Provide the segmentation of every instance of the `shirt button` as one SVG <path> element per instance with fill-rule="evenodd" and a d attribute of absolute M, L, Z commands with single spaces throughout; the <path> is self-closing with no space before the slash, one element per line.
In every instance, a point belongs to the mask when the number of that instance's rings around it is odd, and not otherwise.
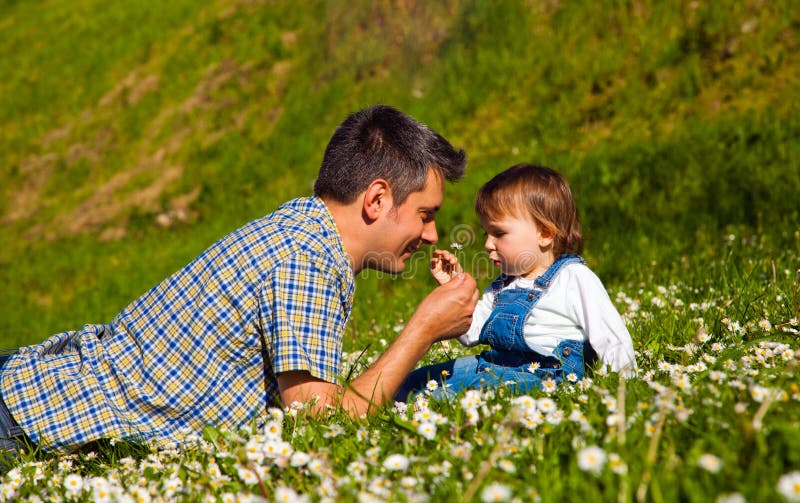
<path fill-rule="evenodd" d="M 530 292 L 527 297 L 528 302 L 529 301 L 533 300 L 535 294 L 534 292 Z"/>
<path fill-rule="evenodd" d="M 568 348 L 564 348 L 563 353 L 562 351 L 563 356 L 567 357 L 568 356 L 572 353 L 571 352 L 570 348 L 566 347 Z"/>

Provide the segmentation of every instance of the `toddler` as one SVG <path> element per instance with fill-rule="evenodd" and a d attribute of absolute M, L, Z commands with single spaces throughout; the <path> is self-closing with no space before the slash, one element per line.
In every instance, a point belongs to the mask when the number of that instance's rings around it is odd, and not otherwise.
<path fill-rule="evenodd" d="M 405 400 L 409 393 L 423 390 L 431 378 L 443 383 L 438 393 L 452 394 L 470 388 L 495 387 L 503 383 L 522 393 L 540 386 L 545 379 L 576 381 L 583 378 L 585 365 L 597 358 L 614 371 L 631 372 L 636 366 L 631 337 L 600 280 L 585 264 L 581 256 L 583 245 L 577 211 L 569 185 L 561 175 L 548 168 L 520 163 L 494 177 L 479 190 L 476 200 L 476 211 L 486 235 L 485 247 L 489 258 L 502 272 L 485 291 L 475 309 L 470 330 L 457 339 L 466 346 L 485 344 L 492 348 L 476 355 L 420 368 L 411 373 L 396 395 L 397 400 Z M 462 271 L 455 255 L 443 250 L 435 250 L 431 263 L 431 272 L 441 285 Z"/>

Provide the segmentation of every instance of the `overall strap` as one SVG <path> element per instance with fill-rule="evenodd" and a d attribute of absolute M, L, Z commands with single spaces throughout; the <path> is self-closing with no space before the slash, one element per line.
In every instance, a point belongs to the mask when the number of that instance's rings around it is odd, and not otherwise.
<path fill-rule="evenodd" d="M 547 289 L 563 267 L 569 264 L 576 263 L 584 263 L 584 260 L 579 256 L 571 254 L 561 254 L 545 272 L 535 280 L 535 286 L 540 289 Z"/>
<path fill-rule="evenodd" d="M 513 277 L 510 277 L 503 273 L 501 273 L 498 277 L 494 279 L 490 286 L 492 292 L 495 296 L 495 304 L 497 295 L 513 280 Z"/>

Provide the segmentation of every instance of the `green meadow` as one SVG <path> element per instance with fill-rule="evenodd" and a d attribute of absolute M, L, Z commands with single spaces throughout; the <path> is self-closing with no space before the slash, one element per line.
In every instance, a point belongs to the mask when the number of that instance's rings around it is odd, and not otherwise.
<path fill-rule="evenodd" d="M 497 272 L 475 264 L 484 240 L 472 207 L 476 190 L 497 172 L 522 161 L 550 166 L 567 175 L 581 212 L 588 263 L 604 282 L 632 334 L 640 367 L 639 376 L 626 380 L 598 369 L 589 379 L 519 399 L 502 390 L 385 409 L 361 422 L 334 415 L 320 422 L 307 419 L 302 411 L 275 409 L 268 428 L 231 432 L 209 427 L 162 451 L 118 441 L 69 456 L 26 453 L 0 481 L 0 499 L 91 501 L 474 501 L 800 501 L 800 343 L 800 8 L 793 0 L 649 1 L 275 1 L 257 0 L 100 2 L 93 0 L 0 2 L 0 347 L 19 347 L 89 323 L 108 323 L 122 308 L 224 235 L 296 196 L 309 195 L 326 144 L 334 129 L 350 112 L 375 103 L 391 104 L 436 129 L 469 155 L 466 178 L 448 187 L 437 221 L 441 248 L 461 244 L 460 255 L 483 288 Z M 358 372 L 385 347 L 434 283 L 426 269 L 429 249 L 419 252 L 401 277 L 362 272 L 345 343 L 349 371 Z M 471 352 L 454 343 L 436 346 L 424 363 Z"/>

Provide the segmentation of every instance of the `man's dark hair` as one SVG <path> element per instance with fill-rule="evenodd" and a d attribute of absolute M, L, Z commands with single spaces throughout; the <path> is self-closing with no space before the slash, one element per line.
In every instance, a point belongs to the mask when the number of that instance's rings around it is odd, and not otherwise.
<path fill-rule="evenodd" d="M 392 107 L 384 105 L 375 105 L 352 114 L 336 129 L 327 146 L 317 179 L 314 185 L 314 193 L 318 196 L 346 204 L 354 201 L 357 195 L 365 190 L 371 182 L 379 178 L 385 179 L 391 188 L 394 205 L 401 205 L 411 193 L 424 189 L 428 170 L 433 167 L 445 180 L 454 181 L 463 176 L 466 163 L 466 156 L 463 150 L 455 150 L 447 140 L 431 129 Z"/>

